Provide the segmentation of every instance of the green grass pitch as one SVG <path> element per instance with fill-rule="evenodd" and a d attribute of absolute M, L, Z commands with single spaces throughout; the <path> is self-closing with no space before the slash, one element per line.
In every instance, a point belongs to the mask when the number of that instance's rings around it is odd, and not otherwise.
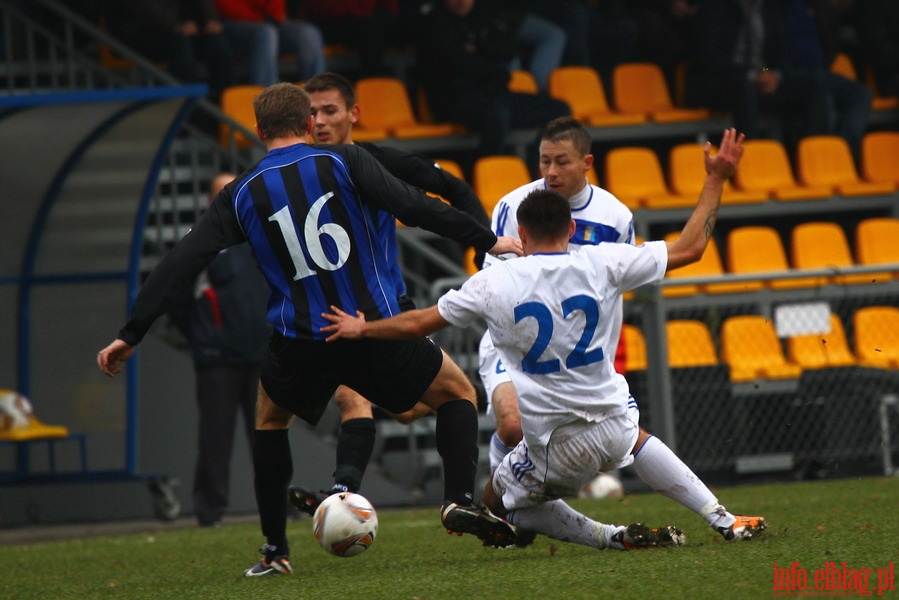
<path fill-rule="evenodd" d="M 773 597 L 777 568 L 802 569 L 807 578 L 804 597 L 834 595 L 814 588 L 815 574 L 829 563 L 854 570 L 871 569 L 868 590 L 876 598 L 879 573 L 882 587 L 889 587 L 892 563 L 899 558 L 899 478 L 865 478 L 733 487 L 715 490 L 720 500 L 734 512 L 765 515 L 770 527 L 762 537 L 750 542 L 726 543 L 696 515 L 656 493 L 631 494 L 620 500 L 576 500 L 571 503 L 594 519 L 619 523 L 642 521 L 649 525 L 676 524 L 687 533 L 686 547 L 636 552 L 601 551 L 539 537 L 531 548 L 499 550 L 481 547 L 476 537 L 447 535 L 440 525 L 437 509 L 379 511 L 380 531 L 372 548 L 358 557 L 342 559 L 328 555 L 314 543 L 308 517 L 288 524 L 295 575 L 247 580 L 238 575 L 254 562 L 262 538 L 256 525 L 233 525 L 212 529 L 187 528 L 168 531 L 0 547 L 0 599 L 232 599 L 389 599 L 428 600 L 465 598 L 494 600 L 626 598 L 645 599 Z M 899 592 L 887 589 L 882 596 L 899 598 Z"/>

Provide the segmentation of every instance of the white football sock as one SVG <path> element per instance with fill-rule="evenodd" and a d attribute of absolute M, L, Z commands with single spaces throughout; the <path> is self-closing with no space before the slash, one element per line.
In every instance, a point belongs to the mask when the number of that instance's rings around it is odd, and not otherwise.
<path fill-rule="evenodd" d="M 507 515 L 508 522 L 517 527 L 533 531 L 557 540 L 585 545 L 597 548 L 605 548 L 609 546 L 609 537 L 618 529 L 593 520 L 575 510 L 561 500 L 554 500 L 536 506 L 518 509 L 511 512 Z"/>
<path fill-rule="evenodd" d="M 503 444 L 495 431 L 491 438 L 491 442 L 489 448 L 489 460 L 491 473 L 497 469 L 502 460 L 512 449 Z"/>
<path fill-rule="evenodd" d="M 654 490 L 679 503 L 706 519 L 709 524 L 715 527 L 732 525 L 735 519 L 718 501 L 716 497 L 682 460 L 678 457 L 658 437 L 650 436 L 635 455 L 633 465 L 640 479 Z"/>

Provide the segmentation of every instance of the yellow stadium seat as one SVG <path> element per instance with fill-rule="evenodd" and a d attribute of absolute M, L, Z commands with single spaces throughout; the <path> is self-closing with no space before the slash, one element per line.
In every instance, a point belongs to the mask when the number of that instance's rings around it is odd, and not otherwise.
<path fill-rule="evenodd" d="M 828 198 L 833 194 L 830 186 L 815 186 L 799 185 L 794 176 L 786 151 L 780 142 L 773 140 L 746 140 L 744 144 L 744 153 L 734 178 L 736 186 L 739 190 L 754 192 L 762 192 L 777 200 L 799 200 Z"/>
<path fill-rule="evenodd" d="M 892 183 L 899 186 L 899 132 L 891 131 L 868 132 L 862 140 L 861 162 L 862 174 L 866 181 Z"/>
<path fill-rule="evenodd" d="M 637 147 L 619 147 L 611 150 L 606 154 L 604 179 L 606 184 L 606 188 L 627 206 L 632 209 L 644 207 L 649 208 L 665 208 L 690 207 L 696 204 L 697 197 L 681 196 L 670 193 L 666 185 L 662 169 L 655 152 L 651 148 Z"/>
<path fill-rule="evenodd" d="M 609 126 L 642 124 L 646 121 L 646 116 L 637 114 L 625 115 L 611 110 L 607 101 L 600 77 L 594 68 L 583 66 L 566 66 L 556 68 L 551 72 L 548 85 L 548 92 L 551 97 L 567 102 L 572 112 L 572 116 L 587 125 L 594 126 Z"/>
<path fill-rule="evenodd" d="M 704 146 L 700 144 L 679 144 L 670 150 L 668 165 L 670 190 L 677 195 L 691 197 L 697 200 L 705 181 L 706 175 L 704 160 Z M 725 182 L 721 200 L 721 204 L 738 204 L 764 202 L 768 200 L 768 193 L 761 191 L 751 191 L 735 190 L 729 182 Z"/>
<path fill-rule="evenodd" d="M 855 196 L 889 194 L 895 192 L 896 184 L 891 182 L 878 182 L 862 181 L 859 177 L 848 144 L 845 139 L 839 136 L 823 135 L 806 137 L 799 141 L 797 152 L 797 168 L 800 180 L 807 185 L 829 186 L 834 193 L 843 196 Z"/>
<path fill-rule="evenodd" d="M 891 306 L 869 306 L 857 310 L 854 315 L 853 323 L 855 352 L 861 365 L 889 369 L 899 369 L 899 308 Z"/>
<path fill-rule="evenodd" d="M 636 326 L 629 324 L 623 324 L 622 329 L 620 343 L 625 343 L 625 350 L 626 362 L 625 371 L 628 372 L 646 370 L 648 364 L 647 359 L 645 339 L 641 330 Z"/>
<path fill-rule="evenodd" d="M 709 242 L 700 260 L 668 272 L 665 276 L 671 279 L 725 275 L 717 245 L 713 237 Z M 711 294 L 738 293 L 760 289 L 756 282 L 736 282 L 732 283 L 714 283 L 698 285 L 668 286 L 663 288 L 663 294 L 667 297 L 679 297 L 692 295 L 701 292 Z M 664 237 L 665 241 L 672 242 L 679 237 L 680 232 L 671 232 Z"/>
<path fill-rule="evenodd" d="M 390 136 L 403 139 L 449 136 L 457 132 L 455 126 L 447 123 L 441 124 L 419 122 L 415 116 L 406 86 L 400 79 L 391 77 L 372 77 L 360 79 L 355 86 L 358 103 L 361 107 L 358 124 L 360 128 L 371 130 L 387 130 Z"/>
<path fill-rule="evenodd" d="M 458 162 L 447 159 L 438 159 L 434 162 L 443 170 L 461 180 L 466 181 L 464 173 Z"/>
<path fill-rule="evenodd" d="M 788 361 L 785 357 L 773 324 L 769 319 L 758 315 L 745 315 L 727 318 L 722 325 L 721 334 L 721 359 L 729 365 L 731 382 L 751 382 L 757 379 L 790 379 L 800 377 L 802 369 L 798 364 Z"/>
<path fill-rule="evenodd" d="M 796 225 L 791 232 L 791 256 L 793 269 L 816 269 L 836 267 L 851 267 L 855 264 L 843 229 L 840 225 L 830 222 L 810 222 Z M 870 283 L 870 275 L 839 275 L 815 278 L 816 285 L 820 286 L 832 283 L 841 285 Z"/>
<path fill-rule="evenodd" d="M 850 366 L 858 364 L 849 347 L 840 317 L 832 313 L 830 317 L 830 329 L 829 333 L 800 335 L 787 338 L 787 355 L 790 361 L 794 362 L 804 369 L 815 369 Z"/>
<path fill-rule="evenodd" d="M 480 199 L 487 214 L 492 216 L 494 208 L 501 198 L 513 190 L 532 181 L 525 161 L 518 156 L 506 155 L 484 156 L 476 160 L 473 167 L 473 189 Z"/>
<path fill-rule="evenodd" d="M 253 105 L 253 98 L 265 88 L 263 86 L 251 85 L 238 85 L 226 88 L 222 93 L 220 101 L 221 109 L 225 114 L 250 131 L 255 131 L 256 120 Z M 255 142 L 251 140 L 228 124 L 222 123 L 220 127 L 220 144 L 224 147 L 230 147 L 232 142 L 239 148 L 247 148 L 252 146 Z"/>
<path fill-rule="evenodd" d="M 539 93 L 539 89 L 535 79 L 531 72 L 520 69 L 511 71 L 510 81 L 507 86 L 509 91 L 517 93 L 535 94 Z"/>
<path fill-rule="evenodd" d="M 832 72 L 852 80 L 860 81 L 858 75 L 857 71 L 849 56 L 842 52 L 836 54 L 830 68 Z M 885 97 L 879 95 L 872 77 L 866 77 L 865 83 L 870 88 L 874 94 L 871 104 L 872 110 L 891 110 L 899 107 L 899 98 L 893 97 Z"/>
<path fill-rule="evenodd" d="M 743 226 L 731 230 L 727 236 L 727 271 L 734 274 L 765 273 L 775 273 L 789 271 L 786 255 L 780 236 L 774 228 L 763 226 Z M 789 289 L 815 286 L 815 278 L 779 279 L 755 282 L 743 282 L 750 289 L 759 289 L 766 287 L 773 289 Z"/>
<path fill-rule="evenodd" d="M 891 217 L 875 217 L 861 220 L 856 227 L 855 243 L 856 257 L 858 264 L 865 265 L 871 265 L 891 263 L 899 263 L 899 219 Z M 867 275 L 869 281 L 886 281 L 892 278 L 899 278 L 899 273 L 871 273 Z"/>
<path fill-rule="evenodd" d="M 676 108 L 673 104 L 666 80 L 660 67 L 652 63 L 624 63 L 614 67 L 612 87 L 615 107 L 620 113 L 644 115 L 652 121 L 663 123 L 702 120 L 709 118 L 710 112 L 703 108 L 692 109 Z"/>
<path fill-rule="evenodd" d="M 696 320 L 671 320 L 666 323 L 666 332 L 668 344 L 668 357 L 669 367 L 674 368 L 713 366 L 719 363 L 710 331 L 704 322 Z"/>

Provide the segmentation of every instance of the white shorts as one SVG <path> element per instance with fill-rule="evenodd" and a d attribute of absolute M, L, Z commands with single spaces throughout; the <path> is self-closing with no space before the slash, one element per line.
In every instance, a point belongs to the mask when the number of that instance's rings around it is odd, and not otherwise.
<path fill-rule="evenodd" d="M 482 337 L 479 347 L 479 374 L 485 389 L 487 402 L 487 414 L 495 419 L 492 404 L 493 393 L 500 384 L 512 382 L 506 371 L 494 346 L 488 330 Z"/>
<path fill-rule="evenodd" d="M 574 497 L 601 471 L 609 471 L 630 465 L 633 461 L 632 451 L 639 434 L 639 410 L 631 407 L 626 413 L 597 422 L 578 421 L 556 428 L 547 447 L 529 448 L 524 439 L 505 457 L 493 475 L 493 488 L 508 511 L 536 505 L 563 497 Z"/>

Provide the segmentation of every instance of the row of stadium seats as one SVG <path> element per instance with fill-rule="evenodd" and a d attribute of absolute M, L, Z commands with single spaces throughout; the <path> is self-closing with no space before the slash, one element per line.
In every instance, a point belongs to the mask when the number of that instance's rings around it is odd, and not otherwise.
<path fill-rule="evenodd" d="M 863 138 L 861 176 L 856 168 L 849 147 L 842 138 L 835 136 L 811 136 L 800 141 L 795 175 L 784 146 L 776 140 L 752 140 L 745 142 L 745 151 L 732 185 L 727 183 L 722 199 L 722 204 L 739 204 L 828 198 L 834 196 L 859 196 L 892 194 L 899 188 L 899 132 L 870 132 Z M 704 182 L 703 147 L 698 144 L 680 144 L 669 150 L 667 178 L 658 156 L 652 148 L 628 146 L 613 148 L 605 155 L 603 186 L 633 210 L 693 207 Z M 489 214 L 503 194 L 531 180 L 526 163 L 516 156 L 490 156 L 477 159 L 472 168 L 471 183 Z M 461 169 L 447 161 L 438 160 L 439 164 L 461 175 Z M 599 178 L 592 170 L 589 174 L 592 183 L 598 184 Z"/>
<path fill-rule="evenodd" d="M 779 338 L 774 324 L 769 318 L 759 315 L 744 315 L 729 317 L 723 321 L 720 331 L 720 359 L 712 333 L 705 322 L 697 320 L 671 320 L 666 323 L 668 362 L 671 369 L 712 366 L 724 363 L 729 367 L 730 380 L 735 383 L 764 379 L 797 379 L 803 371 L 834 367 L 862 366 L 886 369 L 899 369 L 899 308 L 891 306 L 868 306 L 855 311 L 852 318 L 852 344 L 851 349 L 842 322 L 836 314 L 830 314 L 830 330 L 826 332 L 788 337 L 784 345 Z M 627 346 L 627 372 L 645 370 L 647 365 L 645 340 L 640 328 L 627 323 L 623 329 L 623 339 Z"/>
<path fill-rule="evenodd" d="M 854 244 L 851 248 L 842 226 L 836 223 L 815 221 L 797 224 L 790 232 L 790 262 L 777 229 L 766 226 L 743 226 L 732 229 L 726 236 L 726 260 L 723 264 L 715 239 L 711 239 L 700 261 L 672 271 L 667 275 L 671 279 L 716 276 L 727 273 L 740 274 L 782 272 L 794 269 L 848 268 L 858 265 L 899 264 L 899 219 L 890 217 L 873 217 L 859 221 L 855 229 Z M 663 294 L 668 297 L 689 296 L 698 293 L 716 294 L 750 292 L 764 289 L 792 289 L 823 286 L 829 284 L 843 285 L 882 282 L 899 277 L 897 273 L 885 272 L 782 279 L 763 281 L 748 281 L 664 287 Z M 675 240 L 679 233 L 675 232 L 664 237 L 668 241 Z"/>
<path fill-rule="evenodd" d="M 626 63 L 618 66 L 613 73 L 614 109 L 609 106 L 598 73 L 590 67 L 559 67 L 550 74 L 548 95 L 568 103 L 574 116 L 589 126 L 637 125 L 652 121 L 664 123 L 705 120 L 711 116 L 707 109 L 683 109 L 674 106 L 663 74 L 659 66 L 649 63 Z M 355 86 L 358 104 L 363 108 L 353 136 L 362 141 L 375 141 L 390 138 L 404 139 L 435 138 L 457 134 L 466 131 L 460 124 L 435 123 L 428 109 L 424 94 L 419 88 L 411 98 L 405 82 L 395 77 L 371 77 L 360 79 Z M 239 85 L 224 90 L 221 99 L 221 109 L 228 115 L 251 130 L 253 121 L 251 99 L 261 90 L 261 86 Z M 512 73 L 509 86 L 514 92 L 537 93 L 536 83 L 528 72 L 519 70 Z M 222 142 L 226 147 L 230 142 L 230 128 L 223 127 Z M 240 148 L 250 144 L 244 137 L 235 141 Z"/>
<path fill-rule="evenodd" d="M 611 87 L 611 103 L 607 98 L 600 76 L 594 68 L 583 66 L 565 66 L 556 68 L 550 75 L 547 92 L 550 96 L 568 103 L 574 117 L 591 127 L 609 127 L 653 123 L 669 123 L 707 120 L 713 115 L 705 108 L 682 108 L 677 100 L 682 94 L 676 90 L 672 94 L 660 66 L 647 62 L 622 63 L 613 69 Z M 464 128 L 456 124 L 434 122 L 421 89 L 417 89 L 411 96 L 405 81 L 397 77 L 371 77 L 358 80 L 355 91 L 363 109 L 355 133 L 360 141 L 374 141 L 390 137 L 400 139 L 437 138 L 463 132 Z M 251 123 L 243 118 L 249 107 L 248 100 L 261 89 L 257 86 L 241 85 L 230 88 L 223 93 L 221 102 L 223 111 L 237 121 Z M 534 77 L 526 70 L 515 70 L 511 75 L 508 89 L 521 93 L 539 93 Z M 854 80 L 859 80 L 851 61 L 846 55 L 838 55 L 831 70 Z M 899 109 L 899 98 L 878 96 L 874 89 L 873 111 Z M 869 76 L 864 82 L 873 87 L 873 81 Z M 248 145 L 248 140 L 238 140 L 239 145 Z"/>

